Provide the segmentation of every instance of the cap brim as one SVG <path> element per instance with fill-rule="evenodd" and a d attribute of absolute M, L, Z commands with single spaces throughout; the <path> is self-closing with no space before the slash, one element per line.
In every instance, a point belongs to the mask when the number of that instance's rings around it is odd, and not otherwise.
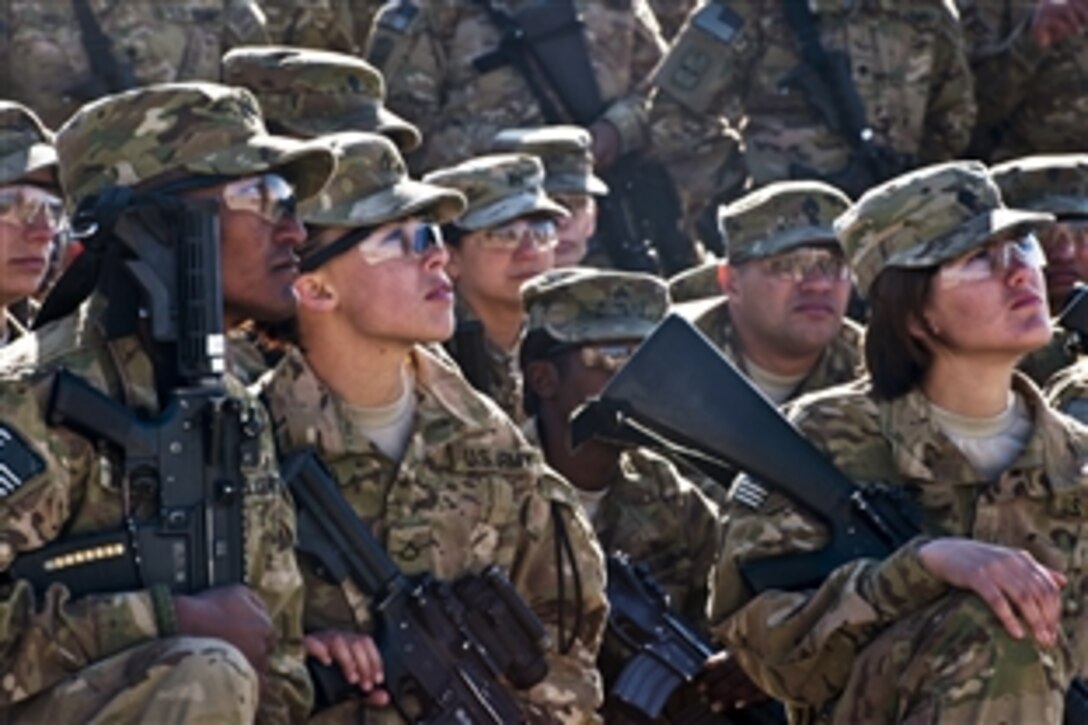
<path fill-rule="evenodd" d="M 1026 204 L 1021 207 L 1028 210 L 1053 214 L 1060 220 L 1064 218 L 1075 218 L 1079 219 L 1088 218 L 1088 198 L 1077 196 L 1051 195 L 1030 204 Z"/>
<path fill-rule="evenodd" d="M 1054 214 L 1007 208 L 997 208 L 981 214 L 958 226 L 954 230 L 928 242 L 923 249 L 913 247 L 890 257 L 885 266 L 916 268 L 931 267 L 956 258 L 967 252 L 982 246 L 998 235 L 1015 231 L 1027 232 L 1046 227 L 1055 222 Z"/>
<path fill-rule="evenodd" d="M 185 168 L 194 172 L 234 176 L 276 171 L 280 173 L 293 185 L 297 198 L 302 201 L 316 196 L 330 179 L 336 168 L 335 153 L 319 139 L 308 141 L 301 141 L 282 136 L 261 135 L 252 137 L 244 144 L 227 148 L 209 155 L 197 163 L 188 164 Z"/>
<path fill-rule="evenodd" d="M 424 216 L 438 223 L 445 223 L 454 219 L 463 212 L 467 205 L 464 195 L 455 190 L 409 179 L 405 179 L 391 187 L 347 203 L 320 210 L 309 208 L 307 204 L 302 207 L 302 217 L 305 223 L 328 226 L 373 226 L 413 216 Z"/>
<path fill-rule="evenodd" d="M 419 147 L 422 141 L 422 136 L 418 128 L 405 119 L 382 106 L 376 108 L 363 106 L 346 113 L 335 113 L 316 115 L 293 119 L 276 119 L 279 125 L 294 133 L 310 137 L 322 136 L 350 131 L 360 131 L 375 132 L 386 136 L 391 139 L 402 153 L 410 152 Z"/>
<path fill-rule="evenodd" d="M 832 245 L 842 250 L 842 244 L 831 227 L 806 226 L 797 226 L 782 232 L 774 232 L 770 238 L 759 243 L 746 253 L 742 255 L 733 255 L 733 262 L 741 262 L 748 259 L 764 258 L 802 247 L 822 245 Z"/>
<path fill-rule="evenodd" d="M 565 174 L 547 175 L 545 182 L 545 188 L 548 193 L 559 194 L 588 194 L 598 196 L 606 196 L 609 192 L 609 187 L 600 179 L 593 175 Z"/>
<path fill-rule="evenodd" d="M 471 231 L 493 227 L 518 218 L 533 214 L 546 214 L 563 218 L 570 216 L 569 212 L 563 207 L 550 199 L 543 192 L 529 191 L 503 198 L 499 201 L 480 208 L 468 211 L 454 222 L 460 228 Z"/>
<path fill-rule="evenodd" d="M 48 144 L 36 143 L 0 159 L 0 184 L 11 184 L 43 170 L 51 170 L 57 178 L 58 158 L 54 147 Z M 56 181 L 59 187 L 59 177 Z"/>
<path fill-rule="evenodd" d="M 546 330 L 550 336 L 561 342 L 568 343 L 581 343 L 586 342 L 601 343 L 618 342 L 645 339 L 656 328 L 657 324 L 646 320 L 628 320 L 620 321 L 612 319 L 565 325 L 563 329 L 556 328 L 551 325 L 545 325 Z"/>

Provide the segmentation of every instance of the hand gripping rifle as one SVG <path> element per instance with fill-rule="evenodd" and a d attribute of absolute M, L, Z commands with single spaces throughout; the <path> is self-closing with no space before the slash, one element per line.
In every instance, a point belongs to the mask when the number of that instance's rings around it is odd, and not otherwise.
<path fill-rule="evenodd" d="M 478 575 L 468 575 L 450 584 L 425 575 L 409 578 L 394 563 L 340 493 L 334 479 L 312 450 L 304 448 L 285 461 L 284 474 L 298 506 L 299 551 L 314 558 L 335 582 L 352 581 L 371 601 L 375 641 L 382 656 L 386 686 L 398 711 L 411 722 L 430 724 L 508 724 L 525 719 L 508 688 L 527 689 L 543 679 L 547 672 L 547 635 L 541 623 L 524 603 L 499 568 L 491 566 Z M 356 688 L 343 678 L 337 666 L 326 667 L 310 661 L 310 671 L 315 682 L 319 709 L 347 699 Z"/>
<path fill-rule="evenodd" d="M 575 444 L 593 437 L 621 444 L 650 446 L 688 460 L 709 473 L 731 466 L 747 471 L 757 483 L 745 496 L 766 496 L 763 485 L 783 495 L 822 522 L 829 533 L 829 543 L 822 550 L 744 562 L 739 569 L 748 586 L 756 593 L 769 589 L 800 590 L 816 587 L 841 564 L 862 557 L 884 558 L 922 531 L 918 507 L 895 487 L 877 484 L 860 487 L 842 473 L 814 446 L 692 325 L 675 314 L 663 321 L 595 399 L 576 415 L 571 429 Z M 1088 688 L 1077 679 L 1066 696 L 1066 722 L 1088 722 Z"/>
<path fill-rule="evenodd" d="M 145 322 L 166 370 L 165 407 L 159 416 L 148 420 L 66 370 L 55 375 L 46 413 L 50 424 L 74 429 L 120 457 L 120 484 L 127 508 L 134 496 L 155 500 L 151 513 L 126 510 L 122 528 L 68 538 L 16 558 L 9 576 L 28 579 L 40 593 L 53 582 L 65 584 L 73 595 L 135 590 L 162 584 L 181 594 L 244 581 L 243 466 L 258 459 L 257 429 L 242 405 L 228 395 L 223 385 L 224 345 L 218 223 L 213 206 L 156 196 L 134 196 L 121 192 L 101 201 L 112 206 L 99 216 L 85 255 L 99 264 L 73 269 L 83 285 L 89 276 L 108 300 L 107 337 L 135 334 L 138 320 Z M 61 305 L 75 304 L 88 287 Z"/>

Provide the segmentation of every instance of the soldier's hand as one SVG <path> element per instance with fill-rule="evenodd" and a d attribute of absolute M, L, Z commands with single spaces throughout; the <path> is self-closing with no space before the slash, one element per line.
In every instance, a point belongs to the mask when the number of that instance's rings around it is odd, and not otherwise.
<path fill-rule="evenodd" d="M 720 712 L 740 709 L 766 701 L 770 698 L 749 678 L 733 657 L 723 650 L 712 655 L 707 661 L 697 679 L 700 693 L 715 712 Z"/>
<path fill-rule="evenodd" d="M 390 703 L 388 692 L 380 687 L 384 680 L 384 674 L 381 656 L 372 638 L 368 635 L 344 631 L 326 630 L 305 635 L 304 643 L 307 654 L 327 666 L 331 666 L 335 662 L 346 679 L 367 694 L 366 704 L 376 707 L 384 707 Z"/>
<path fill-rule="evenodd" d="M 932 541 L 921 548 L 919 554 L 923 564 L 933 575 L 956 587 L 974 591 L 985 601 L 1011 636 L 1021 640 L 1029 630 L 1036 641 L 1045 646 L 1054 646 L 1058 638 L 1061 614 L 1061 590 L 1068 582 L 1064 575 L 1041 564 L 1028 552 L 962 538 L 943 538 Z"/>
<path fill-rule="evenodd" d="M 178 595 L 174 597 L 179 633 L 185 635 L 217 638 L 232 644 L 240 650 L 259 674 L 268 671 L 269 657 L 276 645 L 276 631 L 263 601 L 256 593 L 242 585 L 231 585 L 207 590 L 196 595 Z"/>
<path fill-rule="evenodd" d="M 1045 49 L 1069 37 L 1083 33 L 1088 27 L 1088 0 L 1038 0 L 1035 10 L 1031 30 L 1031 36 L 1040 48 Z"/>
<path fill-rule="evenodd" d="M 595 167 L 599 170 L 605 170 L 615 163 L 623 146 L 619 133 L 613 124 L 606 120 L 598 120 L 589 129 L 592 138 L 591 145 L 591 152 L 593 156 Z"/>

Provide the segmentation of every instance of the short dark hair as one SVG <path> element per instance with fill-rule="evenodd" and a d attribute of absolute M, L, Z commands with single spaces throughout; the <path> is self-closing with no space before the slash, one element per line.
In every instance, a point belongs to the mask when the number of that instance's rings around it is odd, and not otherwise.
<path fill-rule="evenodd" d="M 527 415 L 534 416 L 539 412 L 540 400 L 529 384 L 526 374 L 529 364 L 538 361 L 547 361 L 555 364 L 561 376 L 564 376 L 569 368 L 570 353 L 578 348 L 553 338 L 546 330 L 538 329 L 528 333 L 521 343 L 519 354 L 519 363 L 523 378 L 522 392 L 524 409 Z"/>
<path fill-rule="evenodd" d="M 870 316 L 865 338 L 865 357 L 871 379 L 874 396 L 882 400 L 892 400 L 909 392 L 920 384 L 933 359 L 932 349 L 909 330 L 912 318 L 924 325 L 924 314 L 937 268 L 907 269 L 893 267 L 883 271 L 872 285 L 869 296 Z"/>

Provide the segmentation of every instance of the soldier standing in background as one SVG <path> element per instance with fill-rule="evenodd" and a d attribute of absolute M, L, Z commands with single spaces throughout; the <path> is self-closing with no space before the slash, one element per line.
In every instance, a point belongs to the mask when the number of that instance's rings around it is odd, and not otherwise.
<path fill-rule="evenodd" d="M 16 318 L 11 307 L 40 291 L 49 269 L 51 246 L 65 221 L 64 205 L 57 173 L 57 159 L 52 134 L 31 110 L 18 103 L 0 101 L 0 347 L 25 334 L 30 320 Z"/>
<path fill-rule="evenodd" d="M 520 295 L 521 284 L 554 267 L 554 251 L 558 241 L 557 220 L 568 216 L 566 209 L 549 198 L 544 191 L 544 169 L 538 158 L 521 154 L 495 154 L 476 158 L 447 169 L 440 169 L 424 177 L 424 181 L 458 190 L 468 198 L 468 209 L 443 229 L 450 251 L 449 272 L 457 287 L 457 328 L 447 347 L 471 383 L 479 390 L 491 396 L 517 423 L 524 420 L 521 373 L 518 367 L 518 347 L 523 336 L 525 318 Z"/>
<path fill-rule="evenodd" d="M 389 141 L 374 134 L 349 133 L 328 137 L 341 154 L 340 169 L 324 194 L 302 208 L 311 235 L 302 255 L 296 344 L 263 384 L 279 442 L 286 452 L 312 444 L 335 475 L 346 499 L 407 576 L 428 572 L 447 582 L 498 564 L 551 635 L 548 678 L 527 692 L 518 692 L 528 723 L 591 723 L 602 693 L 594 664 L 606 613 L 601 556 L 569 486 L 550 472 L 506 415 L 426 346 L 449 338 L 454 326 L 452 285 L 444 270 L 449 258 L 437 225 L 464 210 L 464 197 L 450 189 L 411 180 L 399 155 Z M 357 634 L 371 630 L 370 604 L 352 584 L 344 588 L 326 582 L 305 560 L 307 650 L 326 663 L 337 662 L 350 680 L 372 693 L 365 714 L 360 699 L 318 714 L 321 722 L 404 722 L 392 708 L 380 709 L 380 655 Z"/>
<path fill-rule="evenodd" d="M 131 0 L 109 3 L 86 0 L 39 2 L 35 0 L 7 0 L 3 6 L 3 25 L 0 34 L 0 86 L 5 97 L 27 104 L 52 128 L 61 125 L 81 104 L 98 97 L 127 90 L 143 84 L 192 80 L 219 80 L 219 59 L 226 50 L 237 45 L 268 43 L 265 19 L 256 0 L 179 0 L 168 2 L 141 2 Z"/>
<path fill-rule="evenodd" d="M 386 0 L 260 0 L 261 6 L 267 17 L 268 33 L 272 43 L 333 51 L 359 55 L 365 50 L 373 18 Z"/>
<path fill-rule="evenodd" d="M 785 0 L 768 4 L 751 0 L 712 0 L 695 11 L 654 76 L 655 93 L 650 114 L 651 145 L 656 155 L 673 168 L 677 183 L 703 205 L 735 183 L 736 128 L 742 129 L 747 169 L 755 186 L 786 179 L 821 179 L 855 197 L 870 186 L 920 164 L 957 157 L 966 147 L 975 118 L 973 87 L 964 43 L 954 8 L 944 0 L 903 3 L 844 3 L 839 0 Z"/>
<path fill-rule="evenodd" d="M 88 246 L 55 288 L 73 308 L 0 352 L 0 569 L 10 576 L 2 590 L 4 615 L 0 630 L 0 717 L 17 722 L 76 722 L 142 719 L 158 722 L 299 722 L 311 707 L 311 692 L 302 657 L 302 580 L 294 558 L 295 515 L 281 478 L 265 411 L 231 375 L 224 378 L 225 391 L 246 422 L 240 451 L 243 582 L 187 593 L 173 593 L 167 581 L 142 581 L 143 587 L 118 591 L 108 576 L 95 576 L 97 558 L 84 558 L 84 581 L 94 582 L 89 592 L 72 596 L 65 571 L 48 571 L 49 589 L 7 571 L 25 555 L 53 552 L 85 534 L 131 533 L 134 526 L 170 528 L 159 508 L 164 481 L 130 480 L 114 452 L 68 427 L 47 421 L 48 393 L 59 371 L 66 369 L 131 410 L 157 417 L 176 381 L 175 361 L 151 339 L 144 299 L 121 300 L 122 264 L 102 243 Z M 204 83 L 158 85 L 100 99 L 82 108 L 56 135 L 62 187 L 73 206 L 131 191 L 172 200 L 214 201 L 221 248 L 223 322 L 227 328 L 247 319 L 270 321 L 290 318 L 296 307 L 291 285 L 299 272 L 294 249 L 305 237 L 294 211 L 295 195 L 305 199 L 321 190 L 336 165 L 329 149 L 267 134 L 255 98 L 245 90 Z M 93 220 L 103 231 L 112 220 L 105 214 Z"/>
<path fill-rule="evenodd" d="M 1088 111 L 1088 4 L 1082 0 L 956 0 L 969 47 L 978 107 L 978 120 L 969 150 L 971 156 L 993 162 L 1035 154 L 1080 152 L 1085 149 L 1082 122 Z"/>

